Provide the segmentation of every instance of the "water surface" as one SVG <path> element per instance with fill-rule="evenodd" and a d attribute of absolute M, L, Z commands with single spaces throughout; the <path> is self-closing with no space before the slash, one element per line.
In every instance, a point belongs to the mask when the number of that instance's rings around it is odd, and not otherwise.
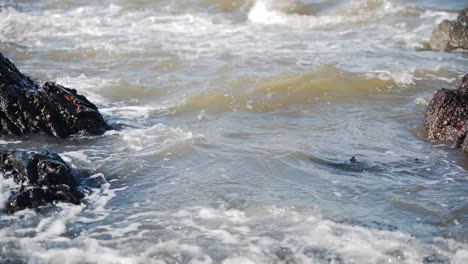
<path fill-rule="evenodd" d="M 0 51 L 15 62 L 19 68 L 39 82 L 51 80 L 76 89 L 98 105 L 105 118 L 115 129 L 101 136 L 79 135 L 63 140 L 40 135 L 24 137 L 1 136 L 0 142 L 7 149 L 55 150 L 75 167 L 88 170 L 92 176 L 86 180 L 86 197 L 83 206 L 60 204 L 37 211 L 28 210 L 11 215 L 0 213 L 0 262 L 11 263 L 468 263 L 468 158 L 450 145 L 424 140 L 424 109 L 437 88 L 457 86 L 468 65 L 467 54 L 428 51 L 426 46 L 433 28 L 444 19 L 455 19 L 458 10 L 467 5 L 461 1 L 335 0 L 331 1 L 209 0 L 155 1 L 106 0 L 100 1 L 0 1 Z M 14 184 L 0 179 L 0 203 L 7 199 Z"/>

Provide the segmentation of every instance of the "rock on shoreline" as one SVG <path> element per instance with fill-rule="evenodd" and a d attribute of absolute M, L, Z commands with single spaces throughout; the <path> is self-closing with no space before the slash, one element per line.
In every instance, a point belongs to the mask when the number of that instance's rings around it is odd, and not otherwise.
<path fill-rule="evenodd" d="M 446 51 L 450 51 L 459 49 L 461 50 L 468 51 L 468 8 L 466 8 L 460 11 L 457 19 L 453 21 L 446 20 L 442 21 L 432 33 L 429 43 L 430 48 L 434 50 Z"/>
<path fill-rule="evenodd" d="M 32 133 L 44 132 L 56 137 L 65 138 L 72 134 L 82 131 L 97 135 L 102 134 L 109 128 L 95 105 L 88 101 L 85 97 L 78 94 L 76 90 L 67 88 L 51 82 L 47 82 L 41 86 L 36 85 L 30 78 L 20 72 L 12 62 L 0 53 L 0 134 L 12 134 L 20 136 Z"/>
<path fill-rule="evenodd" d="M 62 160 L 58 154 L 49 151 L 39 152 L 9 151 L 0 151 L 0 175 L 7 179 L 13 179 L 13 181 L 20 185 L 19 190 L 13 191 L 6 204 L 5 208 L 8 213 L 12 213 L 27 208 L 36 208 L 54 202 L 60 201 L 75 204 L 80 204 L 80 200 L 83 196 L 77 189 L 76 176 L 70 167 Z"/>
<path fill-rule="evenodd" d="M 461 147 L 463 151 L 468 152 L 468 139 L 467 135 L 468 131 L 468 73 L 462 78 L 462 83 L 459 88 L 455 90 L 445 89 L 438 90 L 429 104 L 425 113 L 426 119 L 425 125 L 428 133 L 428 139 L 433 139 L 455 143 L 456 147 Z"/>

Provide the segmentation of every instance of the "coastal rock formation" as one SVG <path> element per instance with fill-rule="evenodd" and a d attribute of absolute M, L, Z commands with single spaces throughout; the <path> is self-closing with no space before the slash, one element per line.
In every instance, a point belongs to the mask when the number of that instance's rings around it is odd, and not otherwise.
<path fill-rule="evenodd" d="M 430 47 L 434 50 L 449 51 L 460 49 L 468 52 L 468 8 L 464 8 L 459 14 L 457 20 L 452 21 L 446 20 L 442 21 L 432 33 L 431 38 L 429 42 Z"/>
<path fill-rule="evenodd" d="M 459 88 L 455 90 L 445 89 L 438 90 L 426 109 L 426 121 L 425 125 L 428 133 L 428 138 L 451 142 L 455 143 L 457 147 L 462 147 L 463 150 L 468 152 L 468 139 L 467 135 L 468 129 L 468 73 L 463 78 L 462 83 Z"/>
<path fill-rule="evenodd" d="M 70 167 L 55 153 L 46 151 L 42 152 L 4 151 L 0 151 L 0 175 L 7 179 L 13 179 L 13 181 L 20 185 L 19 190 L 13 191 L 5 206 L 7 212 L 12 213 L 27 208 L 33 208 L 57 201 L 79 204 L 82 195 L 77 189 L 76 177 Z"/>
<path fill-rule="evenodd" d="M 51 82 L 47 82 L 41 86 L 36 85 L 31 79 L 20 72 L 10 60 L 6 58 L 0 52 L 0 134 L 12 134 L 20 136 L 26 134 L 44 132 L 56 137 L 65 138 L 70 135 L 78 132 L 83 131 L 93 134 L 101 134 L 110 129 L 95 105 L 88 101 L 85 97 L 78 94 L 76 90 L 67 88 Z"/>

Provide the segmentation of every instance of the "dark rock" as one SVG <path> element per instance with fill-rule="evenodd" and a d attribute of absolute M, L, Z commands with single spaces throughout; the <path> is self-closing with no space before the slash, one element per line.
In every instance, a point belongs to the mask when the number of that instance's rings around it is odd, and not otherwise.
<path fill-rule="evenodd" d="M 20 190 L 15 190 L 7 202 L 6 207 L 7 212 L 12 213 L 27 208 L 35 208 L 49 203 L 58 201 L 79 204 L 82 195 L 77 189 L 76 178 L 71 168 L 56 154 L 48 151 L 42 152 L 4 151 L 0 151 L 0 173 L 5 179 L 12 178 L 16 183 L 21 185 Z"/>
<path fill-rule="evenodd" d="M 11 61 L 6 58 L 0 52 L 0 134 L 12 134 L 20 136 L 26 134 L 43 132 L 57 137 L 64 138 L 72 134 L 83 131 L 93 134 L 102 134 L 109 128 L 95 105 L 88 101 L 85 97 L 78 94 L 76 90 L 67 88 L 51 82 L 47 82 L 41 86 L 36 85 L 31 79 L 20 72 Z"/>
<path fill-rule="evenodd" d="M 437 91 L 427 108 L 425 113 L 426 119 L 425 125 L 428 133 L 428 139 L 434 139 L 444 141 L 453 142 L 458 147 L 462 147 L 463 151 L 468 151 L 468 138 L 466 137 L 468 130 L 468 73 L 463 78 L 462 83 L 457 90 L 443 89 Z"/>
<path fill-rule="evenodd" d="M 429 42 L 431 49 L 435 50 L 450 51 L 458 49 L 468 51 L 468 8 L 464 8 L 459 14 L 457 20 L 452 21 L 446 20 L 442 21 L 432 33 L 431 38 Z"/>

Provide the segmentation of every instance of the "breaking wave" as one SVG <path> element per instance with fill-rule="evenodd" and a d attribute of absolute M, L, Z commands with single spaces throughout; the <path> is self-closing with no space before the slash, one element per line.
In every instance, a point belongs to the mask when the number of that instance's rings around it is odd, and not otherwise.
<path fill-rule="evenodd" d="M 199 206 L 179 210 L 154 212 L 142 212 L 127 216 L 120 221 L 97 227 L 90 226 L 87 231 L 70 238 L 62 235 L 65 225 L 70 225 L 73 215 L 78 215 L 79 209 L 65 208 L 63 212 L 41 221 L 35 228 L 36 235 L 31 237 L 26 236 L 12 241 L 5 228 L 1 230 L 0 244 L 10 243 L 5 247 L 10 251 L 10 255 L 29 263 L 62 263 L 65 258 L 67 263 L 145 263 L 149 262 L 162 263 L 177 263 L 181 262 L 200 263 L 338 263 L 464 263 L 468 260 L 468 247 L 449 239 L 434 238 L 430 241 L 423 241 L 398 231 L 379 230 L 325 219 L 318 213 L 303 213 L 290 208 L 279 208 L 274 206 L 242 209 L 221 207 L 215 208 Z M 140 242 L 159 236 L 159 241 L 148 243 Z M 0 260 L 7 261 L 8 257 L 0 256 Z M 194 245 L 193 240 L 206 246 Z M 115 242 L 105 241 L 110 236 Z M 116 242 L 120 246 L 120 250 L 115 249 Z"/>
<path fill-rule="evenodd" d="M 281 74 L 267 78 L 258 79 L 249 77 L 242 77 L 232 80 L 215 82 L 215 86 L 225 87 L 221 89 L 214 89 L 210 87 L 209 91 L 204 91 L 186 96 L 182 103 L 174 107 L 177 112 L 187 113 L 193 111 L 206 110 L 214 112 L 239 111 L 254 112 L 266 112 L 284 109 L 294 105 L 310 105 L 318 103 L 340 103 L 349 102 L 379 94 L 388 94 L 401 92 L 410 88 L 417 89 L 415 83 L 423 77 L 446 80 L 446 76 L 454 77 L 455 75 L 442 69 L 437 71 L 429 70 L 410 70 L 401 72 L 377 71 L 366 73 L 355 73 L 344 71 L 329 65 L 323 65 L 309 72 L 300 74 L 294 73 Z"/>
<path fill-rule="evenodd" d="M 260 24 L 273 24 L 305 29 L 324 28 L 328 28 L 336 26 L 346 26 L 360 24 L 367 24 L 386 17 L 390 15 L 407 15 L 414 16 L 421 15 L 423 11 L 413 7 L 409 7 L 386 0 L 355 0 L 342 5 L 335 8 L 330 11 L 322 12 L 319 14 L 314 14 L 311 7 L 305 6 L 296 1 L 286 0 L 282 1 L 262 0 L 257 0 L 249 11 L 248 16 L 249 21 Z"/>

